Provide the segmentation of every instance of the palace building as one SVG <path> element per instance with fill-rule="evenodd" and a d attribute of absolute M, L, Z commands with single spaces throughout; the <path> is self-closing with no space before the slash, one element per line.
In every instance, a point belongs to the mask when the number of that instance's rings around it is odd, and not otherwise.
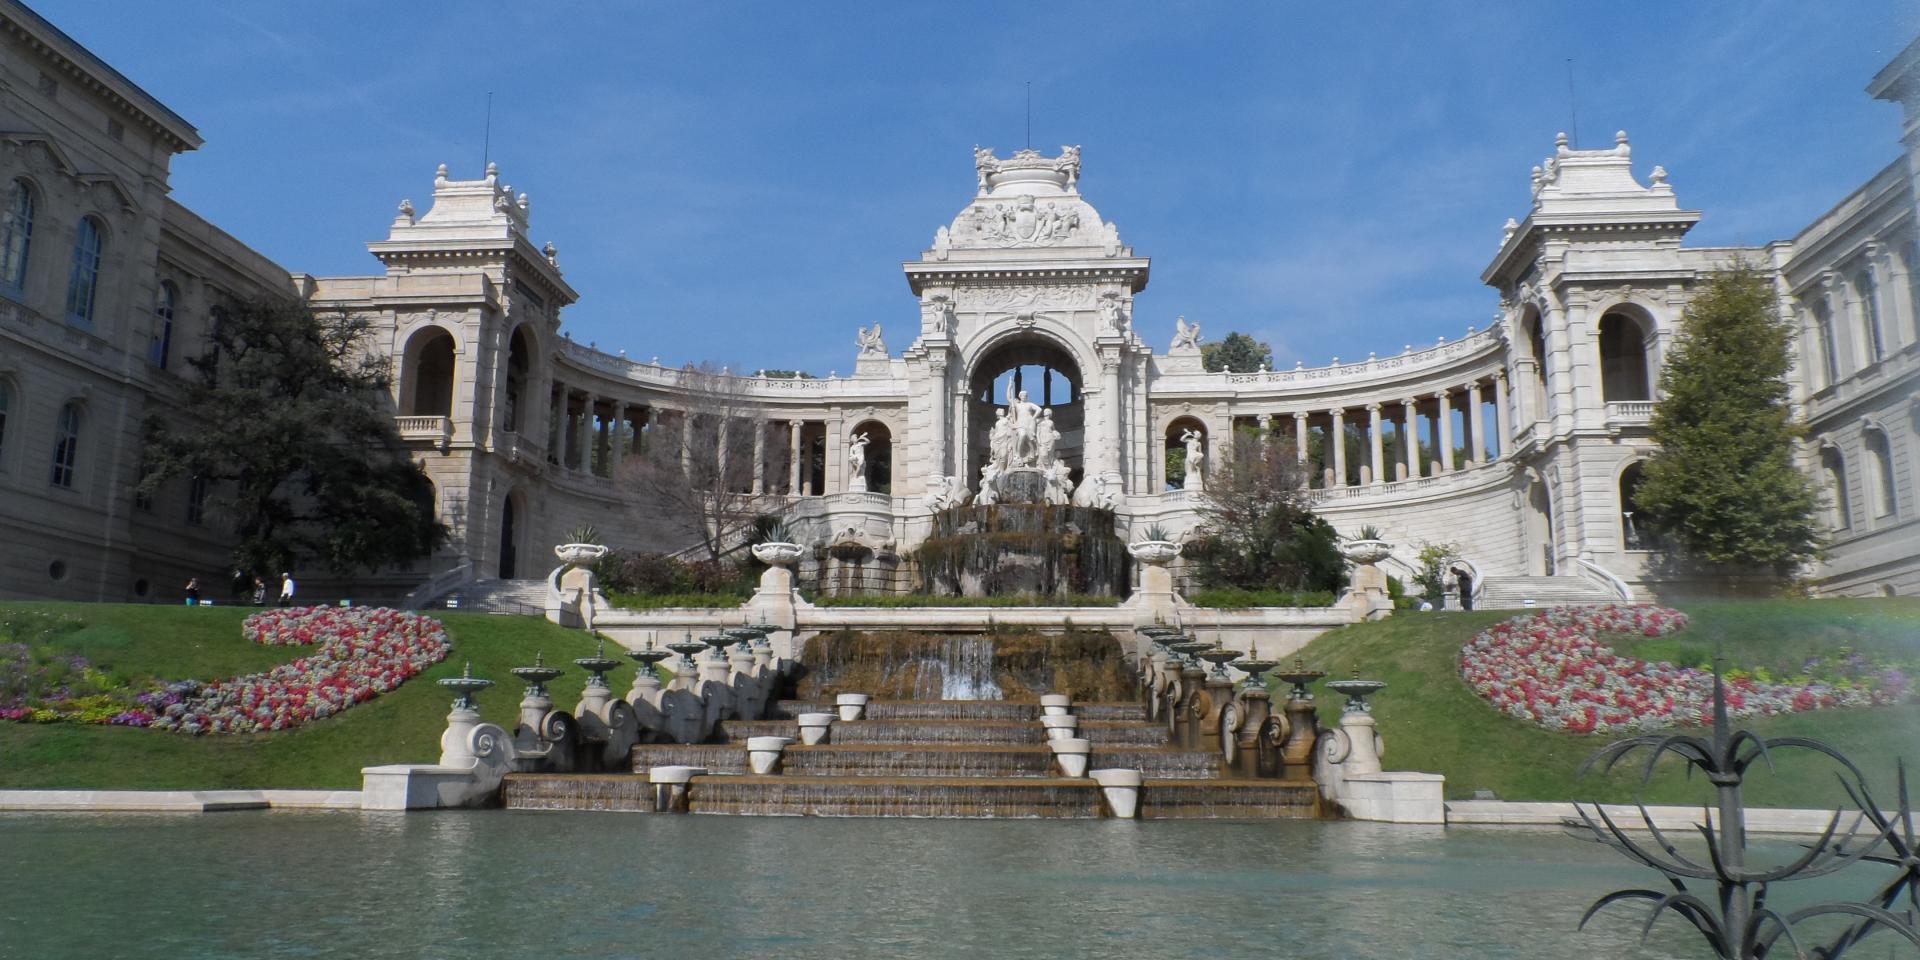
<path fill-rule="evenodd" d="M 552 249 L 529 239 L 530 204 L 490 167 L 470 180 L 442 165 L 423 205 L 402 202 L 386 236 L 367 245 L 378 266 L 363 277 L 316 277 L 277 265 L 168 198 L 169 164 L 202 143 L 192 126 L 30 10 L 2 0 L 0 107 L 0 435 L 0 595 L 125 600 L 176 596 L 187 577 L 221 578 L 227 553 L 203 485 L 184 480 L 153 498 L 137 498 L 142 422 L 154 412 L 191 423 L 178 398 L 184 357 L 198 351 L 224 300 L 273 292 L 371 317 L 393 368 L 395 425 L 434 483 L 437 512 L 454 536 L 431 564 L 350 586 L 361 593 L 437 593 L 475 582 L 544 577 L 565 530 L 592 522 L 610 543 L 676 551 L 640 519 L 625 460 L 668 451 L 740 464 L 738 484 L 819 547 L 819 583 L 904 591 L 915 581 L 910 556 L 939 510 L 968 498 L 1020 496 L 1112 509 L 1122 534 L 1156 523 L 1177 534 L 1195 525 L 1194 491 L 1240 430 L 1291 442 L 1307 465 L 1318 511 L 1345 534 L 1371 523 L 1398 545 L 1402 567 L 1423 542 L 1454 544 L 1489 602 L 1625 595 L 1682 587 L 1633 518 L 1660 367 L 1692 290 L 1710 273 L 1744 259 L 1771 273 L 1798 337 L 1793 402 L 1812 428 L 1799 456 L 1826 490 L 1830 548 L 1808 577 L 1826 595 L 1920 594 L 1920 353 L 1916 187 L 1920 169 L 1920 42 L 1872 78 L 1867 92 L 1904 108 L 1906 151 L 1796 236 L 1759 247 L 1690 247 L 1685 236 L 1703 213 L 1683 207 L 1663 168 L 1637 168 L 1625 132 L 1607 149 L 1572 149 L 1563 136 L 1532 174 L 1532 204 L 1487 238 L 1495 321 L 1464 336 L 1315 367 L 1223 374 L 1202 369 L 1200 323 L 1134 314 L 1152 266 L 1083 193 L 1081 151 L 975 151 L 973 181 L 955 177 L 955 212 L 907 262 L 899 319 L 861 331 L 851 374 L 824 379 L 731 375 L 717 444 L 684 443 L 695 420 L 712 415 L 712 378 L 581 345 L 564 334 L 564 310 L 578 298 Z"/>

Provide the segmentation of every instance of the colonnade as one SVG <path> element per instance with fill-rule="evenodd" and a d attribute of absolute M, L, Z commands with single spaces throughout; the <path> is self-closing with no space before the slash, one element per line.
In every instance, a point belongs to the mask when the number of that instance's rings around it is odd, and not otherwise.
<path fill-rule="evenodd" d="M 1507 455 L 1512 437 L 1511 400 L 1504 371 L 1459 385 L 1361 405 L 1348 404 L 1322 409 L 1293 409 L 1247 414 L 1236 408 L 1231 420 L 1264 438 L 1289 434 L 1300 463 L 1308 463 L 1318 439 L 1318 469 L 1312 485 L 1327 488 L 1376 485 L 1455 472 Z M 1352 427 L 1363 435 L 1358 464 L 1351 464 L 1346 440 Z M 1385 439 L 1389 423 L 1398 439 L 1397 457 L 1388 463 Z M 1456 456 L 1455 411 L 1460 410 L 1461 455 Z M 1488 430 L 1486 406 L 1494 407 L 1493 431 Z M 1423 431 L 1430 457 L 1421 461 Z M 1221 457 L 1227 448 L 1210 443 Z"/>
<path fill-rule="evenodd" d="M 828 420 L 729 416 L 715 425 L 710 450 L 697 449 L 709 438 L 694 438 L 695 420 L 708 415 L 682 408 L 636 403 L 595 394 L 555 381 L 551 388 L 546 461 L 573 474 L 609 478 L 617 476 L 628 456 L 659 453 L 654 444 L 673 443 L 683 469 L 689 469 L 695 456 L 710 456 L 720 463 L 731 463 L 730 457 L 750 454 L 750 472 L 743 470 L 742 493 L 813 496 L 825 493 L 826 481 L 816 455 L 827 440 Z"/>

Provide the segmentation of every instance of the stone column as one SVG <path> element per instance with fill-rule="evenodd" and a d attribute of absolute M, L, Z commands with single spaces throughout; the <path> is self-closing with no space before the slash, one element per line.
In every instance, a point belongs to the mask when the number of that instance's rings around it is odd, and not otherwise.
<path fill-rule="evenodd" d="M 1380 484 L 1385 482 L 1383 476 L 1384 458 L 1382 428 L 1383 423 L 1382 404 L 1372 403 L 1367 406 L 1370 416 L 1370 431 L 1369 466 L 1371 473 L 1370 484 Z"/>
<path fill-rule="evenodd" d="M 1334 480 L 1332 487 L 1347 487 L 1347 468 L 1344 438 L 1345 434 L 1344 409 L 1336 408 L 1330 412 L 1331 422 L 1328 442 L 1332 449 Z"/>
<path fill-rule="evenodd" d="M 589 393 L 583 396 L 583 405 L 581 421 L 577 432 L 580 456 L 580 461 L 577 469 L 581 472 L 591 474 L 594 444 L 594 415 L 597 398 Z"/>
<path fill-rule="evenodd" d="M 1096 448 L 1096 459 L 1101 471 L 1120 471 L 1119 457 L 1124 438 L 1122 430 L 1122 364 L 1118 354 L 1110 356 L 1103 354 L 1101 359 L 1106 398 L 1103 406 L 1107 412 L 1107 418 L 1103 428 L 1103 435 L 1092 440 Z"/>
<path fill-rule="evenodd" d="M 625 435 L 627 428 L 627 404 L 623 401 L 614 401 L 612 408 L 612 421 L 609 445 L 608 469 L 609 477 L 617 474 L 628 451 L 629 440 Z"/>
<path fill-rule="evenodd" d="M 693 416 L 690 410 L 682 409 L 680 413 L 680 444 L 679 457 L 683 476 L 691 476 L 692 426 Z"/>
<path fill-rule="evenodd" d="M 754 420 L 751 423 L 754 431 L 752 452 L 753 460 L 751 493 L 757 496 L 765 493 L 765 451 L 766 425 L 764 421 Z"/>
<path fill-rule="evenodd" d="M 1259 448 L 1263 451 L 1267 445 L 1272 426 L 1273 416 L 1269 413 L 1263 412 L 1256 415 L 1255 419 L 1256 423 Z"/>
<path fill-rule="evenodd" d="M 790 454 L 788 495 L 799 497 L 802 492 L 802 482 L 801 475 L 803 458 L 801 446 L 802 420 L 789 421 L 789 448 Z"/>
<path fill-rule="evenodd" d="M 844 425 L 844 417 L 838 417 L 825 423 L 825 461 L 824 465 L 825 481 L 821 493 L 847 491 L 848 472 L 845 468 L 844 457 L 845 440 Z"/>
<path fill-rule="evenodd" d="M 717 419 L 716 434 L 715 467 L 721 488 L 730 490 L 733 481 L 730 470 L 729 450 L 732 418 L 723 414 Z"/>
<path fill-rule="evenodd" d="M 548 430 L 547 447 L 551 458 L 556 462 L 564 465 L 565 459 L 564 447 L 567 395 L 564 385 L 556 381 L 549 390 L 548 415 Z"/>
<path fill-rule="evenodd" d="M 1455 468 L 1452 433 L 1450 393 L 1443 389 L 1432 396 L 1437 404 L 1437 441 L 1442 472 L 1452 472 Z"/>
<path fill-rule="evenodd" d="M 1292 413 L 1295 429 L 1296 453 L 1296 461 L 1304 464 L 1307 460 L 1308 432 L 1307 413 L 1302 411 Z"/>
<path fill-rule="evenodd" d="M 1468 386 L 1469 416 L 1469 430 L 1471 439 L 1468 450 L 1469 464 L 1479 465 L 1484 458 L 1485 448 L 1483 414 L 1483 397 L 1481 384 L 1476 380 Z"/>
<path fill-rule="evenodd" d="M 1421 474 L 1419 458 L 1419 441 L 1417 399 L 1409 398 L 1402 401 L 1404 411 L 1403 428 L 1403 456 L 1406 468 L 1407 479 L 1417 479 Z"/>
<path fill-rule="evenodd" d="M 1886 278 L 1884 289 L 1890 294 L 1883 304 L 1892 308 L 1883 312 L 1883 323 L 1889 314 L 1893 315 L 1891 340 L 1894 346 L 1920 340 L 1920 316 L 1915 316 L 1920 304 L 1915 303 L 1910 277 L 1915 265 L 1905 262 L 1905 250 L 1897 251 L 1880 244 L 1882 252 L 1880 262 L 1883 268 L 1881 272 Z"/>
<path fill-rule="evenodd" d="M 948 403 L 947 374 L 947 365 L 945 356 L 930 357 L 929 368 L 929 416 L 930 420 L 928 450 L 929 476 L 947 476 L 947 450 L 949 446 L 947 422 Z M 898 458 L 896 469 L 909 461 L 910 457 L 905 455 Z M 929 486 L 927 478 L 923 478 L 923 485 Z"/>
<path fill-rule="evenodd" d="M 1512 432 L 1509 405 L 1512 401 L 1504 372 L 1495 375 L 1494 386 L 1494 404 L 1496 412 L 1497 445 L 1498 457 L 1508 457 L 1512 443 Z"/>

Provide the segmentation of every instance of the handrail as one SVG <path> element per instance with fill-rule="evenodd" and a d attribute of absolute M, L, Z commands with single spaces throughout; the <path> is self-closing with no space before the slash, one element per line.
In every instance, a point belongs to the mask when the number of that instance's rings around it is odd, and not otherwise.
<path fill-rule="evenodd" d="M 403 597 L 400 605 L 405 609 L 420 609 L 438 597 L 455 588 L 473 580 L 473 566 L 471 560 L 463 558 L 459 563 L 445 571 L 430 577 Z"/>
<path fill-rule="evenodd" d="M 1595 563 L 1584 558 L 1574 557 L 1573 562 L 1578 565 L 1582 576 L 1587 579 L 1595 581 L 1612 591 L 1622 603 L 1635 603 L 1632 590 L 1623 579 Z"/>

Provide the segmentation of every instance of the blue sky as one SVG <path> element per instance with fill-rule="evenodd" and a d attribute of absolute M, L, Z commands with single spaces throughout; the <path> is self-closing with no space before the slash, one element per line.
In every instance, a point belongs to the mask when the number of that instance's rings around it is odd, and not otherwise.
<path fill-rule="evenodd" d="M 1605 146 L 1619 127 L 1630 131 L 1638 175 L 1664 164 L 1683 205 L 1706 212 L 1690 243 L 1757 243 L 1789 237 L 1898 155 L 1899 109 L 1867 98 L 1863 86 L 1920 28 L 1911 0 L 1722 3 L 812 4 L 66 2 L 35 8 L 199 127 L 207 145 L 174 162 L 178 199 L 290 269 L 323 275 L 376 272 L 363 243 L 382 237 L 402 196 L 425 205 L 435 164 L 448 162 L 458 178 L 480 174 L 486 92 L 495 94 L 491 154 L 508 181 L 531 196 L 535 243 L 552 241 L 581 300 L 564 315 L 573 337 L 640 358 L 850 371 L 856 326 L 884 321 L 893 351 L 906 347 L 917 310 L 899 271 L 973 195 L 972 146 L 1022 147 L 1024 84 L 1032 82 L 1034 146 L 1084 145 L 1083 193 L 1154 268 L 1135 323 L 1162 350 L 1178 313 L 1202 322 L 1208 338 L 1243 329 L 1271 342 L 1282 365 L 1390 352 L 1488 324 L 1497 300 L 1478 280 L 1508 216 L 1525 217 L 1529 172 L 1570 124 L 1565 60 L 1573 58 L 1580 143 Z"/>

